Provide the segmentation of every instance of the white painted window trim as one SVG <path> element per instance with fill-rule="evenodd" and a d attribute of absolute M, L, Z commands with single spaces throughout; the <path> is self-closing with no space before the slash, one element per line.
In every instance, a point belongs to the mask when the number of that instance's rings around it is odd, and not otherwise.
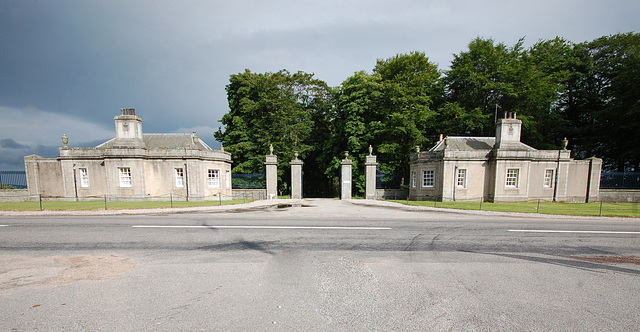
<path fill-rule="evenodd" d="M 118 167 L 119 183 L 119 187 L 124 188 L 129 188 L 133 186 L 131 167 L 121 166 L 123 167 Z"/>
<path fill-rule="evenodd" d="M 174 179 L 175 187 L 178 188 L 183 188 L 184 186 L 184 168 L 182 167 L 177 167 L 175 168 L 174 169 Z"/>
<path fill-rule="evenodd" d="M 88 169 L 87 167 L 79 167 L 78 169 L 80 177 L 80 186 L 83 188 L 88 188 L 90 187 L 90 183 Z"/>
<path fill-rule="evenodd" d="M 411 170 L 411 186 L 412 188 L 416 188 L 417 184 L 417 173 L 414 169 L 412 172 Z"/>
<path fill-rule="evenodd" d="M 229 170 L 225 170 L 225 179 L 226 189 L 231 189 L 232 185 L 232 178 L 231 171 Z"/>
<path fill-rule="evenodd" d="M 211 169 L 207 169 L 207 187 L 210 188 L 220 188 L 220 169 L 209 168 Z M 210 176 L 213 174 L 217 174 L 217 176 Z"/>
<path fill-rule="evenodd" d="M 515 188 L 519 188 L 520 174 L 520 168 L 510 167 L 511 168 L 506 168 L 505 177 L 505 188 L 509 188 L 511 189 Z M 515 184 L 513 185 L 508 184 L 509 182 L 510 177 L 509 176 L 509 171 L 514 169 L 515 173 Z"/>
<path fill-rule="evenodd" d="M 547 168 L 546 170 L 545 168 L 543 179 L 543 187 L 546 188 L 553 188 L 554 184 L 555 173 L 555 169 L 551 168 Z M 547 175 L 550 171 L 550 177 L 547 177 Z"/>
<path fill-rule="evenodd" d="M 466 189 L 467 187 L 467 178 L 468 172 L 466 168 L 458 168 L 456 174 L 456 187 L 459 188 Z M 460 183 L 461 181 L 459 180 L 462 180 L 462 184 Z"/>
<path fill-rule="evenodd" d="M 421 187 L 424 188 L 434 188 L 435 186 L 435 169 L 424 169 L 422 170 L 421 171 Z M 426 175 L 430 173 L 433 175 L 430 178 Z M 428 183 L 430 179 L 431 184 L 428 184 Z"/>

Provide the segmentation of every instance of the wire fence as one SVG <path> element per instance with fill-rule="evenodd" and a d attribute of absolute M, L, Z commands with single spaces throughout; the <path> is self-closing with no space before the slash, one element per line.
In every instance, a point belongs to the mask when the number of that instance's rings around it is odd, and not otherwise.
<path fill-rule="evenodd" d="M 602 189 L 640 189 L 640 172 L 601 172 L 600 187 Z"/>
<path fill-rule="evenodd" d="M 171 193 L 163 195 L 153 196 L 148 195 L 144 196 L 128 196 L 110 195 L 75 197 L 69 197 L 42 195 L 15 195 L 16 200 L 9 200 L 9 202 L 1 203 L 6 205 L 4 209 L 10 209 L 14 207 L 19 210 L 100 210 L 118 209 L 163 208 L 208 206 L 245 203 L 257 200 L 265 199 L 266 195 L 258 191 L 246 191 L 242 192 L 235 192 L 231 195 L 218 194 L 210 196 L 192 196 L 176 195 Z M 11 196 L 3 195 L 6 198 L 12 198 Z"/>
<path fill-rule="evenodd" d="M 445 208 L 467 210 L 510 212 L 565 215 L 625 217 L 639 217 L 640 201 L 628 202 L 606 202 L 602 200 L 589 203 L 577 203 L 557 202 L 547 199 L 535 199 L 524 202 L 510 202 L 498 203 L 486 202 L 483 198 L 457 199 L 454 201 L 444 201 L 442 196 L 429 196 L 423 197 L 416 201 L 409 201 L 407 198 L 407 204 L 414 205 L 438 208 Z"/>
<path fill-rule="evenodd" d="M 385 174 L 378 171 L 376 174 L 376 189 L 400 189 L 403 184 L 404 179 L 405 179 L 404 175 L 400 174 Z"/>
<path fill-rule="evenodd" d="M 265 174 L 261 173 L 251 173 L 247 174 L 235 173 L 232 176 L 232 189 L 262 189 L 266 188 L 266 178 Z"/>
<path fill-rule="evenodd" d="M 0 170 L 0 189 L 27 189 L 26 171 L 9 170 Z"/>

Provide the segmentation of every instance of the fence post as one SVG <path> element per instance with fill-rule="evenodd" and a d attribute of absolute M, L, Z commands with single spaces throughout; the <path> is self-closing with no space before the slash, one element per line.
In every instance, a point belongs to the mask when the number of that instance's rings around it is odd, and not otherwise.
<path fill-rule="evenodd" d="M 537 206 L 537 213 L 541 213 L 539 212 L 540 210 L 540 199 L 538 199 Z"/>
<path fill-rule="evenodd" d="M 42 204 L 42 196 L 43 195 L 39 194 L 39 201 L 40 211 L 44 210 L 43 209 Z"/>
<path fill-rule="evenodd" d="M 105 193 L 104 198 L 104 207 L 106 211 L 107 209 L 107 196 Z"/>
<path fill-rule="evenodd" d="M 246 203 L 246 189 L 245 192 L 243 194 L 243 203 Z"/>
<path fill-rule="evenodd" d="M 219 200 L 219 206 L 223 205 L 222 204 L 221 202 L 221 198 L 222 194 L 220 193 L 218 194 Z"/>
<path fill-rule="evenodd" d="M 173 202 L 172 193 L 170 193 L 170 203 L 171 201 L 170 205 L 171 203 L 171 208 L 173 208 Z"/>
<path fill-rule="evenodd" d="M 600 200 L 600 208 L 599 215 L 601 218 L 602 214 L 603 202 L 604 201 Z"/>
<path fill-rule="evenodd" d="M 481 212 L 482 209 L 483 197 L 480 198 L 480 204 L 479 209 Z"/>

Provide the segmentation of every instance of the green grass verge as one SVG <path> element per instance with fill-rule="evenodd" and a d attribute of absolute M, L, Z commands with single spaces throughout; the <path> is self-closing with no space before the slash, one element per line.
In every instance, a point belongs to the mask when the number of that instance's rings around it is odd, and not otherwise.
<path fill-rule="evenodd" d="M 583 203 L 541 202 L 538 209 L 538 202 L 501 203 L 473 202 L 448 202 L 418 201 L 392 200 L 392 201 L 409 205 L 468 210 L 478 210 L 508 212 L 531 213 L 585 216 L 633 217 L 640 217 L 640 203 L 602 203 L 602 212 L 600 209 L 600 203 Z"/>
<path fill-rule="evenodd" d="M 105 202 L 102 200 L 94 201 L 42 201 L 42 210 L 55 211 L 92 210 L 105 210 Z M 107 210 L 136 209 L 163 208 L 171 208 L 171 201 L 123 202 L 111 202 L 107 201 Z M 40 203 L 36 201 L 34 202 L 4 202 L 0 203 L 0 211 L 36 211 L 40 210 Z M 209 201 L 195 202 L 173 201 L 173 207 L 187 207 L 210 206 L 217 206 L 221 204 L 218 200 Z M 250 199 L 235 199 L 233 200 L 223 200 L 221 205 L 228 205 L 239 204 L 254 201 Z"/>

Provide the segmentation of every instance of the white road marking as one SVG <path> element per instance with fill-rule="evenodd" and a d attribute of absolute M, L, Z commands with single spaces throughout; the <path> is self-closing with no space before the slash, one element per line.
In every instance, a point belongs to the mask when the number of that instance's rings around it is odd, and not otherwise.
<path fill-rule="evenodd" d="M 201 229 L 301 229 L 324 230 L 389 230 L 392 228 L 384 227 L 363 227 L 351 226 L 353 227 L 345 226 L 254 226 L 232 225 L 203 225 L 195 226 L 161 225 L 134 225 L 133 228 L 166 228 Z"/>
<path fill-rule="evenodd" d="M 518 232 L 541 233 L 567 233 L 588 234 L 640 234 L 640 232 L 632 231 L 580 231 L 560 230 L 507 230 L 510 232 Z"/>
<path fill-rule="evenodd" d="M 0 225 L 0 227 L 7 227 L 10 225 Z"/>

